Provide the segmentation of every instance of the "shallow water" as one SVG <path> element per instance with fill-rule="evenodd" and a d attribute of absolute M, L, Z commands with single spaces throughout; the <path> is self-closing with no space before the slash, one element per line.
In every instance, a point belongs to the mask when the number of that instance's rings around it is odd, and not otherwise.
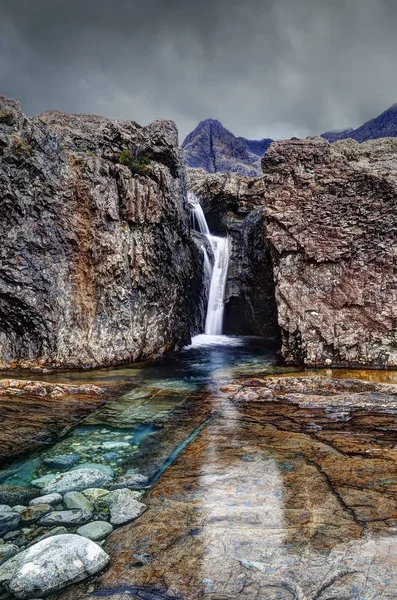
<path fill-rule="evenodd" d="M 104 385 L 117 382 L 122 387 L 115 397 L 51 447 L 9 467 L 3 475 L 3 484 L 31 485 L 31 480 L 48 473 L 41 460 L 45 457 L 73 452 L 79 454 L 81 461 L 111 466 L 117 474 L 136 472 L 148 475 L 152 488 L 145 501 L 149 508 L 138 521 L 115 532 L 106 543 L 105 549 L 111 554 L 111 566 L 90 590 L 89 597 L 137 598 L 187 600 L 229 600 L 236 598 L 247 600 L 391 600 L 397 598 L 395 567 L 397 560 L 397 411 L 358 408 L 341 413 L 280 403 L 234 405 L 220 389 L 238 378 L 264 377 L 268 375 L 321 375 L 397 384 L 397 371 L 303 370 L 278 366 L 277 346 L 258 338 L 212 337 L 198 336 L 188 348 L 162 359 L 121 368 L 79 373 L 46 374 L 48 381 L 82 381 Z M 149 564 L 137 566 L 132 555 L 136 552 L 148 552 L 154 560 Z M 65 592 L 65 598 L 82 599 L 88 590 L 83 588 Z"/>

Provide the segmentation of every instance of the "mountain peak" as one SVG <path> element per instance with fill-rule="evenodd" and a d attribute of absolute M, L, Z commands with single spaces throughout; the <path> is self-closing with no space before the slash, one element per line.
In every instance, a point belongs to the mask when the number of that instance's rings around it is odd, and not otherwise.
<path fill-rule="evenodd" d="M 200 167 L 211 173 L 218 172 L 232 172 L 248 176 L 257 176 L 262 174 L 261 159 L 267 147 L 273 140 L 269 139 L 257 140 L 249 140 L 241 137 L 237 137 L 222 125 L 220 120 L 209 118 L 200 122 L 194 130 L 187 136 L 182 145 L 187 165 L 191 167 Z"/>

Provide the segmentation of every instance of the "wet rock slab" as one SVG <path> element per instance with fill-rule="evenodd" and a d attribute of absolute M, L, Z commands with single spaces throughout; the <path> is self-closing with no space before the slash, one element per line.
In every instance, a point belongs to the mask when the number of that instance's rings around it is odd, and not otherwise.
<path fill-rule="evenodd" d="M 91 412 L 105 402 L 107 395 L 104 389 L 93 385 L 70 385 L 37 381 L 4 379 L 0 379 L 0 421 L 2 425 L 0 429 L 0 462 L 2 466 L 13 459 L 34 451 L 49 443 L 58 436 L 74 426 Z M 0 483 L 3 474 L 0 470 Z"/>
<path fill-rule="evenodd" d="M 239 382 L 226 393 L 230 398 L 223 403 L 214 398 L 217 410 L 161 477 L 146 497 L 147 510 L 137 521 L 113 532 L 103 547 L 111 557 L 110 568 L 100 575 L 87 597 L 171 599 L 196 600 L 200 599 L 289 600 L 294 597 L 303 600 L 342 598 L 379 598 L 393 600 L 397 597 L 397 577 L 396 573 L 397 493 L 396 441 L 397 387 L 319 378 L 270 378 L 262 380 Z M 88 586 L 82 585 L 60 594 L 59 598 L 77 600 L 86 596 Z M 135 556 L 144 553 L 151 556 L 150 561 L 138 561 Z"/>

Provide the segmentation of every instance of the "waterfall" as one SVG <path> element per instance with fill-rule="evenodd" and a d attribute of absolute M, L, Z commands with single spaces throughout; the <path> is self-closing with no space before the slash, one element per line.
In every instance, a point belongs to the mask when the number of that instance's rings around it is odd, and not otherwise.
<path fill-rule="evenodd" d="M 214 257 L 214 265 L 211 267 L 207 251 L 203 245 L 202 247 L 204 254 L 204 268 L 205 276 L 210 279 L 208 305 L 205 326 L 205 335 L 220 335 L 222 330 L 224 307 L 224 295 L 226 283 L 229 259 L 229 245 L 227 236 L 226 238 L 211 235 L 203 210 L 198 200 L 193 194 L 189 193 L 188 198 L 189 204 L 191 208 L 193 227 L 207 237 L 213 251 Z"/>

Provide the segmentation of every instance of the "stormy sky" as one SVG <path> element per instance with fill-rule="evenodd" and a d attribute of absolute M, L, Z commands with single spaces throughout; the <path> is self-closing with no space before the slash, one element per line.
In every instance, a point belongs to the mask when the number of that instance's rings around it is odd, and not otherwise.
<path fill-rule="evenodd" d="M 114 118 L 134 119 L 144 125 L 158 118 L 171 118 L 178 124 L 181 141 L 204 117 L 216 118 L 237 135 L 253 138 L 271 137 L 277 139 L 311 135 L 335 128 L 360 125 L 397 101 L 397 0 L 34 0 L 0 0 L 0 93 L 19 99 L 26 114 L 37 114 L 49 108 L 72 112 L 91 112 Z"/>

